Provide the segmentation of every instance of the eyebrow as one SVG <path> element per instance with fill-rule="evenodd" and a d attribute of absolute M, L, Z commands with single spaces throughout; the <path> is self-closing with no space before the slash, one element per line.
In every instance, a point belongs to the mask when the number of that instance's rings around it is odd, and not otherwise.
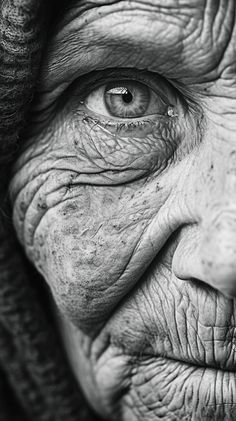
<path fill-rule="evenodd" d="M 126 0 L 108 0 L 78 1 L 74 0 L 70 4 L 68 12 L 57 26 L 55 35 L 49 43 L 49 47 L 45 57 L 39 91 L 45 92 L 61 92 L 75 79 L 90 72 L 107 68 L 114 68 L 125 67 L 150 70 L 170 79 L 177 79 L 184 84 L 187 79 L 197 84 L 201 75 L 217 67 L 222 57 L 223 44 L 219 45 L 216 40 L 213 46 L 209 44 L 209 31 L 214 23 L 214 19 L 221 4 L 221 0 L 215 0 L 214 9 L 211 14 L 210 5 L 203 0 L 193 0 L 190 8 L 188 0 L 138 0 L 130 2 Z M 193 33 L 199 43 L 192 51 L 189 39 Z M 219 21 L 214 29 L 218 37 L 219 30 L 225 30 L 223 23 Z M 232 2 L 229 2 L 225 12 L 232 15 Z M 113 25 L 110 25 L 112 15 Z M 197 37 L 199 30 L 201 37 Z M 191 51 L 189 55 L 188 47 Z"/>
<path fill-rule="evenodd" d="M 182 49 L 181 40 L 184 36 L 183 32 L 186 25 L 187 17 L 177 25 L 174 21 L 179 18 L 167 15 L 163 19 L 163 12 L 153 11 L 153 6 L 149 7 L 140 2 L 132 2 L 135 7 L 125 7 L 122 1 L 117 2 L 113 0 L 97 6 L 97 2 L 93 2 L 95 8 L 80 9 L 75 19 L 68 20 L 68 16 L 61 22 L 57 33 L 49 47 L 43 69 L 43 81 L 47 90 L 63 82 L 63 78 L 66 72 L 68 80 L 72 78 L 76 72 L 79 76 L 94 70 L 99 70 L 105 67 L 131 67 L 156 69 L 156 62 L 165 62 L 165 68 L 169 62 L 169 67 L 175 67 L 180 58 Z M 111 15 L 115 23 L 112 28 L 105 22 L 109 22 Z M 70 12 L 73 16 L 73 7 Z"/>

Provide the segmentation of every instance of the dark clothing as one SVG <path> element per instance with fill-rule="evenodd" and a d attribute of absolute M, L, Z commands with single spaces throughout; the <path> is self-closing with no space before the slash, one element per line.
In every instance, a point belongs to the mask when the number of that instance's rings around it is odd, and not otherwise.
<path fill-rule="evenodd" d="M 45 42 L 47 29 L 53 6 L 38 0 L 0 0 L 0 162 L 1 174 L 0 197 L 1 201 L 0 208 L 0 421 L 92 421 L 97 419 L 88 407 L 73 377 L 51 315 L 48 303 L 48 292 L 42 281 L 26 259 L 17 241 L 12 225 L 11 215 L 7 203 L 7 184 L 10 178 L 10 165 L 20 145 L 22 129 L 27 119 L 27 112 L 33 96 L 35 81 L 39 70 L 42 48 Z"/>

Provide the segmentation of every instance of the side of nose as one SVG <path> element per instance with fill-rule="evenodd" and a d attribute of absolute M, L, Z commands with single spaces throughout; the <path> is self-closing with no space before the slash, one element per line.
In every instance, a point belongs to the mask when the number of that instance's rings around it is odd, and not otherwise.
<path fill-rule="evenodd" d="M 200 263 L 202 270 L 203 281 L 208 283 L 212 286 L 228 296 L 236 297 L 236 208 L 234 209 L 229 209 L 221 210 L 214 220 L 209 225 L 206 230 L 199 253 Z"/>
<path fill-rule="evenodd" d="M 236 152 L 232 150 L 229 155 L 225 169 L 222 175 L 224 179 L 222 192 L 218 192 L 217 205 L 211 208 L 211 212 L 206 216 L 205 227 L 200 254 L 202 268 L 204 279 L 214 287 L 223 293 L 228 296 L 236 296 Z"/>
<path fill-rule="evenodd" d="M 207 284 L 218 290 L 228 297 L 236 297 L 236 152 L 232 152 L 229 156 L 224 171 L 218 172 L 221 178 L 219 183 L 220 187 L 217 193 L 216 187 L 212 196 L 208 198 L 207 206 L 202 208 L 200 221 L 184 230 L 175 253 L 173 260 L 173 271 L 178 278 L 186 280 L 193 279 L 202 281 Z M 211 190 L 206 190 L 201 194 L 205 194 Z"/>

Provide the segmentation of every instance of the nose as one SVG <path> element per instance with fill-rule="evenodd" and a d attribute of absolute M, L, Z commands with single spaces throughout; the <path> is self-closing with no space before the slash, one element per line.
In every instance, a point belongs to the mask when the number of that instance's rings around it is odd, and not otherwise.
<path fill-rule="evenodd" d="M 236 208 L 234 209 L 221 209 L 216 217 L 211 221 L 203 239 L 200 254 L 200 266 L 202 266 L 202 276 L 203 280 L 222 292 L 227 296 L 236 297 Z"/>
<path fill-rule="evenodd" d="M 231 152 L 224 172 L 219 173 L 221 177 L 225 178 L 220 180 L 221 188 L 217 195 L 213 195 L 208 201 L 208 205 L 202 210 L 201 221 L 193 226 L 185 229 L 182 234 L 173 259 L 173 268 L 175 275 L 179 278 L 187 280 L 191 279 L 200 280 L 218 290 L 228 297 L 236 297 L 236 152 Z"/>

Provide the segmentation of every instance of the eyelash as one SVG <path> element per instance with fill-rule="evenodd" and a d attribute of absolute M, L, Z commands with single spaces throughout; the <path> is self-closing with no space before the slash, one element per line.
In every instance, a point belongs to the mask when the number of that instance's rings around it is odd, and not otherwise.
<path fill-rule="evenodd" d="M 179 96 L 176 88 L 171 85 L 168 81 L 158 75 L 148 71 L 126 68 L 128 69 L 111 69 L 92 72 L 74 81 L 68 89 L 66 94 L 69 102 L 74 97 L 82 106 L 85 101 L 87 96 L 94 90 L 101 86 L 117 80 L 125 80 L 129 79 L 135 81 L 143 83 L 146 85 L 156 93 L 161 96 L 167 107 L 172 107 L 172 101 L 167 97 L 171 95 L 175 100 Z M 115 133 L 126 132 L 143 128 L 148 126 L 152 127 L 156 125 L 158 119 L 167 123 L 174 120 L 178 117 L 175 113 L 172 115 L 155 114 L 155 121 L 149 118 L 132 119 L 132 121 L 120 121 L 114 118 L 110 119 L 107 116 L 105 120 L 96 115 L 91 115 L 91 113 L 88 109 L 84 108 L 84 114 L 81 110 L 77 110 L 75 105 L 75 114 L 81 116 L 84 122 L 89 121 L 93 123 L 93 125 L 100 125 L 104 128 L 113 130 Z M 162 85 L 162 87 L 158 87 L 157 84 Z M 168 91 L 167 95 L 164 91 Z"/>
<path fill-rule="evenodd" d="M 115 120 L 109 120 L 103 121 L 102 119 L 96 118 L 91 116 L 86 113 L 80 111 L 76 113 L 78 117 L 80 117 L 84 123 L 92 124 L 92 127 L 101 126 L 105 129 L 109 129 L 109 131 L 114 131 L 114 133 L 118 134 L 122 133 L 122 135 L 126 134 L 128 135 L 130 131 L 137 129 L 143 129 L 147 128 L 148 132 L 149 132 L 160 123 L 173 123 L 177 118 L 167 116 L 159 115 L 157 120 L 155 121 L 151 119 L 133 120 L 129 122 L 128 121 L 124 122 L 120 122 Z"/>
<path fill-rule="evenodd" d="M 100 125 L 105 129 L 111 130 L 115 133 L 125 134 L 128 136 L 130 132 L 141 129 L 150 131 L 161 122 L 167 125 L 177 119 L 166 115 L 157 115 L 155 121 L 148 117 L 129 121 L 121 121 L 113 119 L 108 119 L 104 120 L 94 115 L 89 115 L 88 110 L 82 112 L 77 108 L 78 100 L 82 102 L 91 91 L 102 85 L 114 80 L 129 79 L 144 83 L 156 92 L 156 86 L 159 82 L 164 86 L 166 91 L 171 92 L 174 98 L 181 98 L 181 95 L 175 87 L 168 81 L 154 73 L 148 71 L 126 68 L 120 69 L 108 69 L 89 73 L 74 80 L 67 89 L 52 101 L 43 94 L 43 101 L 35 101 L 32 108 L 30 116 L 31 122 L 30 128 L 26 131 L 25 136 L 29 135 L 37 135 L 43 128 L 48 126 L 48 122 L 53 120 L 63 109 L 68 108 L 72 113 L 71 102 L 74 98 L 76 103 L 72 114 L 79 116 L 84 122 L 90 122 L 94 126 Z M 167 104 L 170 104 L 166 94 L 162 93 L 163 99 Z M 42 97 L 40 91 L 38 96 Z"/>

